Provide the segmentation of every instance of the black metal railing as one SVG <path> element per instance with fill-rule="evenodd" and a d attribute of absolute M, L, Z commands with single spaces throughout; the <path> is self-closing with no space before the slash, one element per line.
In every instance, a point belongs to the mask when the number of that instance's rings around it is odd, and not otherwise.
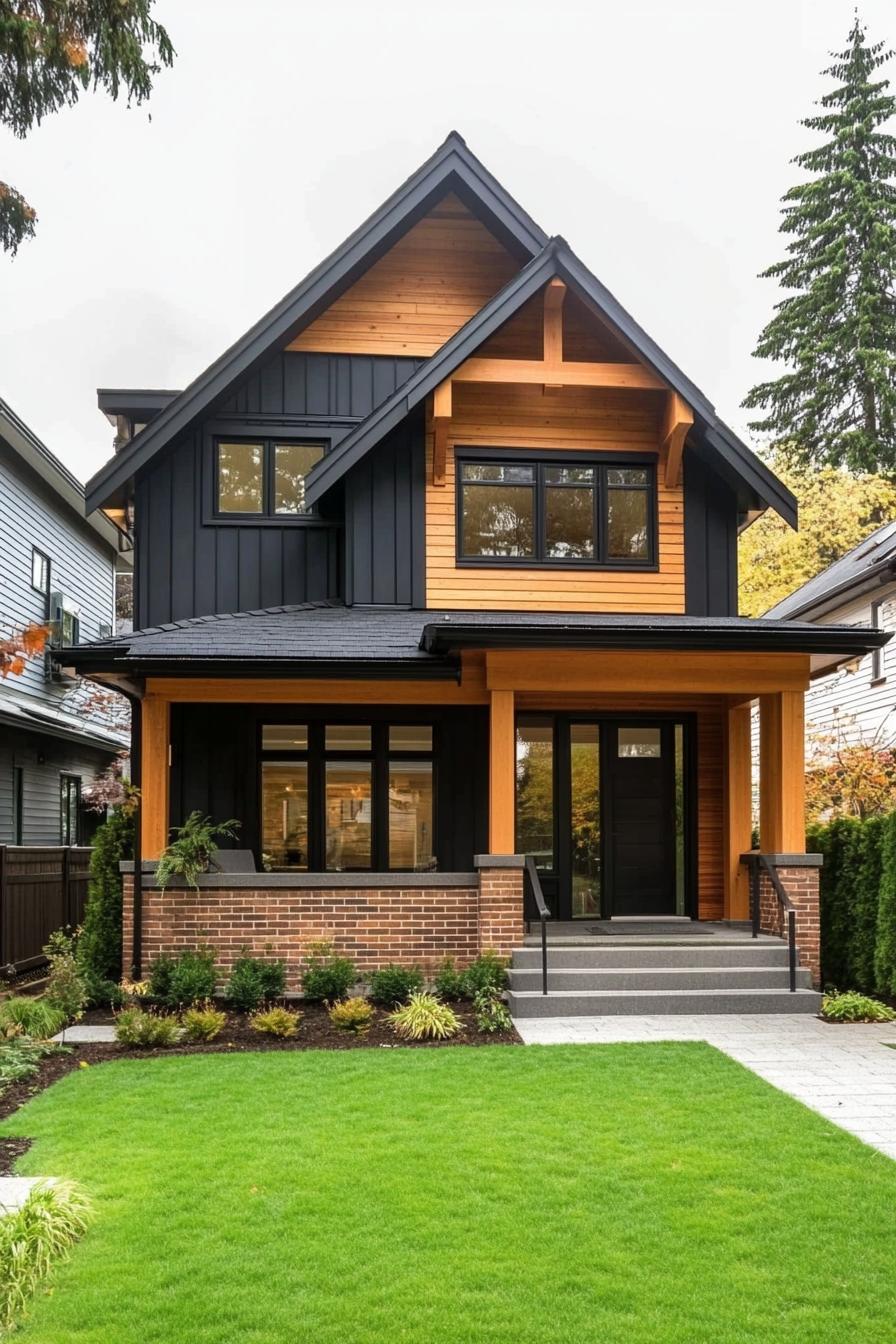
<path fill-rule="evenodd" d="M 750 900 L 752 931 L 753 939 L 759 936 L 761 919 L 760 902 L 760 891 L 761 875 L 763 871 L 768 878 L 782 912 L 782 917 L 787 927 L 789 967 L 789 992 L 795 992 L 797 985 L 796 909 L 783 886 L 775 865 L 768 855 L 755 851 L 745 856 L 750 869 Z"/>
<path fill-rule="evenodd" d="M 550 911 L 545 901 L 543 892 L 533 856 L 526 856 L 525 863 L 525 871 L 529 886 L 536 908 L 540 922 L 541 930 L 542 974 L 542 994 L 547 997 L 548 991 L 547 934 L 547 922 L 551 917 Z"/>

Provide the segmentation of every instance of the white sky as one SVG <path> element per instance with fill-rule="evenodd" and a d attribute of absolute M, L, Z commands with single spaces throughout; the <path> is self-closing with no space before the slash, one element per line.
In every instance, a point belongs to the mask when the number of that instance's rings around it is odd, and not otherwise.
<path fill-rule="evenodd" d="M 287 0 L 158 0 L 156 10 L 179 52 L 174 68 L 161 74 L 149 104 L 132 110 L 95 95 L 49 119 L 23 143 L 0 131 L 0 176 L 20 189 L 40 213 L 38 236 L 11 261 L 0 254 L 0 394 L 73 471 L 85 479 L 111 454 L 111 429 L 95 407 L 96 386 L 183 387 L 355 227 L 454 129 L 548 233 L 559 233 L 741 433 L 747 428 L 739 403 L 761 371 L 750 354 L 777 294 L 756 273 L 780 257 L 778 198 L 796 178 L 788 160 L 809 142 L 799 122 L 828 84 L 818 77 L 830 50 L 843 48 L 854 10 L 849 0 L 590 0 L 455 0 L 449 5 L 413 0 L 333 0 L 328 5 Z M 870 39 L 896 42 L 893 0 L 863 0 Z"/>

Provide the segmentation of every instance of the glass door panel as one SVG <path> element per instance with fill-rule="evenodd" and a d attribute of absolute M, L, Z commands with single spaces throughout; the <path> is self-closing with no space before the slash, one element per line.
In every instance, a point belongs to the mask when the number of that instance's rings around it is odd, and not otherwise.
<path fill-rule="evenodd" d="M 573 723 L 570 727 L 571 846 L 570 853 L 571 887 L 571 912 L 573 918 L 599 917 L 601 908 L 601 830 L 600 807 L 600 729 L 597 723 Z"/>
<path fill-rule="evenodd" d="M 520 722 L 517 727 L 516 746 L 516 848 L 518 853 L 532 856 L 539 871 L 552 872 L 555 866 L 554 845 L 554 744 L 552 720 Z"/>

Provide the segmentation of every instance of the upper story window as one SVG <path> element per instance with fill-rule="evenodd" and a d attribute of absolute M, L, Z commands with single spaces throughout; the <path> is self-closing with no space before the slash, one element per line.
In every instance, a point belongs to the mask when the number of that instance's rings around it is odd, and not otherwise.
<path fill-rule="evenodd" d="M 654 464 L 640 462 L 636 465 L 612 464 L 579 456 L 536 459 L 528 455 L 476 456 L 458 453 L 458 560 L 476 563 L 556 564 L 561 566 L 622 567 L 652 566 L 655 562 L 656 489 Z"/>
<path fill-rule="evenodd" d="M 48 556 L 36 548 L 33 548 L 31 566 L 31 587 L 46 596 L 50 594 L 50 560 Z"/>
<path fill-rule="evenodd" d="M 324 446 L 320 443 L 282 441 L 270 438 L 248 439 L 221 439 L 215 444 L 215 509 L 217 514 L 229 516 L 295 516 L 310 513 L 305 504 L 305 478 L 324 454 Z"/>

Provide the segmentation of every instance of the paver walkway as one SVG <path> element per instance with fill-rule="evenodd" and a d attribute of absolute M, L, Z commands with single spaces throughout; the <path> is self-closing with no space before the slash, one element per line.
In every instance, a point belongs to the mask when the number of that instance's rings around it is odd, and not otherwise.
<path fill-rule="evenodd" d="M 896 1023 L 880 1024 L 830 1025 L 811 1015 L 653 1016 L 535 1019 L 518 1019 L 515 1024 L 526 1044 L 649 1042 L 668 1040 L 702 1040 L 712 1044 L 772 1084 L 896 1160 L 896 1048 Z"/>
<path fill-rule="evenodd" d="M 115 1040 L 115 1027 L 111 1025 L 86 1025 L 77 1023 L 68 1027 L 53 1037 L 53 1041 L 69 1045 L 82 1044 L 113 1044 Z"/>

